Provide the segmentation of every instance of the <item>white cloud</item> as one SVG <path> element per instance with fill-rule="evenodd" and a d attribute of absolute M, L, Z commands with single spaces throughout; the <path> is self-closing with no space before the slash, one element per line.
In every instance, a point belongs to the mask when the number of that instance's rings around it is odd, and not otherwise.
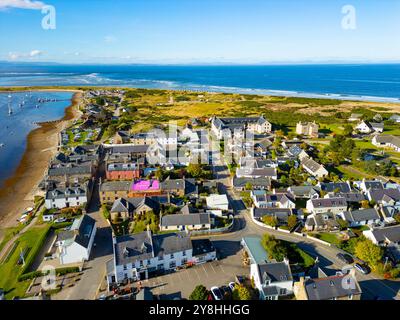
<path fill-rule="evenodd" d="M 29 57 L 34 57 L 42 55 L 42 51 L 38 50 L 32 50 L 29 55 L 31 56 Z"/>
<path fill-rule="evenodd" d="M 40 1 L 24 0 L 0 0 L 0 10 L 13 8 L 24 9 L 39 10 L 43 8 L 46 4 Z"/>
<path fill-rule="evenodd" d="M 38 50 L 32 50 L 31 52 L 27 53 L 9 52 L 8 56 L 10 60 L 29 59 L 33 59 L 38 57 L 42 55 L 43 53 L 42 51 Z"/>

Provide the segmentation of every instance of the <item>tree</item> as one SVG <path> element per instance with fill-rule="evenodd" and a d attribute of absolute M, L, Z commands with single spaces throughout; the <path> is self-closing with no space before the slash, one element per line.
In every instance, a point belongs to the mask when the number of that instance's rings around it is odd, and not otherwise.
<path fill-rule="evenodd" d="M 193 291 L 189 297 L 189 300 L 198 300 L 196 301 L 203 300 L 207 300 L 209 295 L 209 293 L 205 286 L 201 285 L 198 285 Z"/>
<path fill-rule="evenodd" d="M 400 213 L 396 213 L 398 214 L 394 215 L 394 218 L 397 223 L 400 223 Z"/>
<path fill-rule="evenodd" d="M 109 211 L 108 207 L 104 204 L 102 205 L 102 209 L 103 217 L 107 220 L 109 220 L 111 217 L 110 211 Z"/>
<path fill-rule="evenodd" d="M 358 242 L 356 246 L 355 247 L 355 253 L 357 257 L 366 262 L 374 269 L 376 268 L 381 261 L 383 256 L 383 253 L 382 248 L 374 244 L 371 240 L 367 239 Z"/>
<path fill-rule="evenodd" d="M 343 135 L 347 137 L 351 137 L 352 135 L 353 129 L 352 125 L 348 124 L 347 124 L 344 126 Z"/>
<path fill-rule="evenodd" d="M 245 190 L 249 190 L 247 191 L 253 190 L 253 186 L 249 181 L 247 184 L 246 182 L 245 189 Z"/>
<path fill-rule="evenodd" d="M 294 228 L 297 223 L 297 219 L 296 215 L 290 215 L 288 218 L 288 226 L 290 230 Z"/>
<path fill-rule="evenodd" d="M 361 203 L 361 207 L 364 209 L 366 209 L 370 208 L 370 205 L 368 200 L 362 200 Z"/>
<path fill-rule="evenodd" d="M 233 292 L 232 295 L 233 300 L 251 300 L 251 293 L 249 289 L 242 285 L 236 284 Z"/>
<path fill-rule="evenodd" d="M 262 218 L 262 219 L 264 223 L 272 227 L 276 227 L 278 225 L 278 221 L 276 217 L 268 215 L 267 215 Z"/>
<path fill-rule="evenodd" d="M 199 164 L 193 164 L 191 162 L 187 168 L 188 175 L 189 174 L 194 178 L 199 178 L 202 174 L 203 170 L 201 165 Z"/>
<path fill-rule="evenodd" d="M 265 249 L 271 258 L 272 258 L 278 261 L 283 261 L 285 257 L 289 256 L 288 255 L 288 252 L 287 247 L 281 242 L 283 241 L 277 240 L 274 236 L 267 234 L 265 234 L 262 239 L 262 244 Z"/>

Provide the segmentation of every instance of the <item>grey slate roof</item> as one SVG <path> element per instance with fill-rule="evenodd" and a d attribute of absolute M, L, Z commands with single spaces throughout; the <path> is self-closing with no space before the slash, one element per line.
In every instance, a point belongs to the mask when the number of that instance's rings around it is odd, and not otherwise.
<path fill-rule="evenodd" d="M 267 177 L 253 178 L 245 178 L 247 177 L 241 178 L 237 178 L 236 175 L 233 179 L 233 186 L 236 188 L 243 188 L 245 187 L 247 183 L 249 183 L 254 187 L 260 187 L 269 188 L 271 185 L 271 179 Z"/>
<path fill-rule="evenodd" d="M 73 197 L 77 197 L 86 196 L 86 192 L 85 188 L 79 187 L 71 187 L 67 188 L 57 188 L 53 190 L 49 191 L 47 191 L 45 199 L 61 199 Z"/>
<path fill-rule="evenodd" d="M 149 148 L 149 145 L 117 145 L 119 146 L 115 146 L 107 148 L 108 151 L 113 154 L 116 153 L 128 153 L 132 154 L 137 153 L 146 153 Z"/>
<path fill-rule="evenodd" d="M 354 222 L 368 221 L 380 219 L 380 216 L 377 210 L 373 208 L 369 209 L 351 211 L 348 211 L 344 212 L 345 221 Z"/>
<path fill-rule="evenodd" d="M 384 189 L 380 190 L 370 190 L 369 193 L 371 197 L 371 199 L 377 202 L 384 201 L 389 201 L 392 199 L 397 202 L 398 201 L 400 201 L 400 191 L 397 189 Z"/>
<path fill-rule="evenodd" d="M 334 207 L 338 207 L 347 206 L 347 203 L 345 199 L 346 198 L 340 197 L 336 198 L 325 198 L 313 199 L 311 200 L 314 207 L 315 208 Z"/>
<path fill-rule="evenodd" d="M 111 172 L 112 171 L 132 171 L 140 169 L 136 163 L 112 163 L 107 165 L 107 170 Z"/>
<path fill-rule="evenodd" d="M 354 289 L 351 283 L 347 286 L 343 286 L 343 279 L 347 280 L 346 275 L 336 276 L 316 279 L 310 279 L 306 280 L 305 285 L 305 289 L 309 300 L 329 300 L 335 298 L 345 297 L 350 295 L 354 295 L 361 294 L 361 290 L 359 284 L 355 278 L 350 278 L 354 284 Z"/>
<path fill-rule="evenodd" d="M 96 221 L 88 215 L 84 214 L 81 218 L 75 220 L 73 226 L 76 226 L 76 229 L 71 228 L 70 230 L 61 232 L 58 235 L 57 240 L 60 241 L 67 240 L 71 240 L 79 244 L 83 247 L 87 249 L 89 244 L 93 231 L 94 233 L 95 225 Z"/>
<path fill-rule="evenodd" d="M 253 214 L 256 219 L 260 219 L 264 217 L 265 216 L 272 216 L 276 218 L 277 218 L 280 223 L 287 223 L 288 219 L 288 217 L 293 213 L 292 209 L 280 208 L 254 208 L 253 210 Z"/>
<path fill-rule="evenodd" d="M 310 197 L 318 193 L 317 189 L 313 186 L 292 186 L 287 190 L 289 191 L 297 197 Z"/>
<path fill-rule="evenodd" d="M 342 193 L 350 193 L 351 191 L 351 189 L 348 183 L 343 182 L 339 182 L 333 183 L 335 182 L 332 182 L 328 183 L 321 183 L 319 184 L 322 191 L 329 192 L 333 192 L 337 190 Z"/>
<path fill-rule="evenodd" d="M 378 228 L 374 229 L 371 231 L 375 238 L 378 242 L 386 241 L 387 238 L 390 242 L 392 242 L 396 243 L 400 242 L 400 225 L 394 225 L 396 226 L 391 226 L 382 228 Z"/>
<path fill-rule="evenodd" d="M 310 158 L 305 158 L 303 159 L 302 159 L 301 163 L 304 167 L 308 169 L 312 172 L 314 173 L 320 169 L 323 166 L 312 159 Z"/>
<path fill-rule="evenodd" d="M 271 281 L 271 283 L 277 282 L 288 281 L 292 281 L 293 279 L 292 274 L 290 268 L 290 266 L 284 262 L 275 262 L 271 263 L 268 263 L 258 264 L 258 270 L 260 275 L 263 282 L 264 284 L 267 279 Z"/>
<path fill-rule="evenodd" d="M 130 263 L 134 263 L 140 260 L 146 260 L 150 259 L 154 257 L 153 250 L 153 245 L 152 236 L 150 231 L 144 231 L 144 232 L 123 236 L 115 238 L 116 242 L 114 246 L 114 250 L 116 265 L 124 265 Z"/>
<path fill-rule="evenodd" d="M 178 232 L 180 233 L 161 234 L 153 236 L 154 254 L 155 256 L 159 256 L 161 254 L 169 254 L 177 252 L 189 250 L 193 248 L 192 243 L 189 236 L 184 232 Z"/>
<path fill-rule="evenodd" d="M 145 205 L 151 208 L 154 212 L 158 212 L 160 208 L 160 206 L 159 202 L 151 197 L 140 197 L 136 198 L 131 198 L 127 199 L 123 198 L 115 200 L 111 210 L 111 212 L 126 212 L 130 213 L 142 206 Z"/>
<path fill-rule="evenodd" d="M 334 196 L 338 197 L 342 197 L 345 198 L 347 202 L 360 202 L 364 200 L 366 200 L 366 196 L 364 194 L 355 192 L 350 192 L 352 193 L 338 193 Z"/>
<path fill-rule="evenodd" d="M 100 186 L 100 192 L 107 191 L 130 191 L 131 189 L 132 182 L 128 181 L 105 181 L 107 182 L 103 182 Z"/>
<path fill-rule="evenodd" d="M 54 165 L 48 169 L 48 176 L 52 176 L 77 175 L 84 175 L 91 174 L 92 172 L 92 165 L 89 161 L 89 163 L 81 164 L 70 163 L 66 164 L 60 164 Z"/>
<path fill-rule="evenodd" d="M 211 219 L 210 214 L 204 213 L 192 213 L 190 214 L 174 214 L 170 215 L 162 216 L 160 225 L 165 227 L 168 226 L 182 226 L 201 225 L 211 224 Z"/>

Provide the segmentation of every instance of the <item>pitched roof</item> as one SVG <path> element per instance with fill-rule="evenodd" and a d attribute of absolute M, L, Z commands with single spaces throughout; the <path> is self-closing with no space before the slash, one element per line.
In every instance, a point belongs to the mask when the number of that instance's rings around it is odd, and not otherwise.
<path fill-rule="evenodd" d="M 190 214 L 174 214 L 170 215 L 162 216 L 160 225 L 165 227 L 168 226 L 184 226 L 199 225 L 203 225 L 210 224 L 211 222 L 211 218 L 210 214 L 204 213 L 192 213 Z"/>
<path fill-rule="evenodd" d="M 329 300 L 335 298 L 345 297 L 351 295 L 356 295 L 361 294 L 361 290 L 357 280 L 353 277 L 346 275 L 340 275 L 336 276 L 328 277 L 316 279 L 309 279 L 305 281 L 305 289 L 309 300 Z M 345 285 L 343 285 L 345 280 Z"/>
<path fill-rule="evenodd" d="M 239 178 L 235 176 L 233 179 L 233 186 L 236 188 L 243 188 L 245 187 L 247 183 L 249 183 L 254 187 L 262 187 L 269 188 L 271 185 L 271 179 L 267 177 L 250 178 L 246 177 Z"/>
<path fill-rule="evenodd" d="M 395 243 L 400 242 L 400 225 L 394 225 L 396 226 L 391 226 L 382 228 L 378 228 L 368 231 L 371 232 L 377 241 L 380 242 L 388 240 Z"/>
<path fill-rule="evenodd" d="M 72 226 L 71 226 L 70 230 L 61 232 L 58 234 L 57 241 L 66 241 L 64 245 L 69 245 L 75 242 L 79 244 L 84 248 L 88 248 L 89 243 L 92 235 L 95 229 L 95 225 L 96 221 L 88 215 L 86 214 L 79 218 L 80 219 L 75 219 Z"/>
<path fill-rule="evenodd" d="M 338 197 L 336 198 L 325 198 L 313 199 L 309 200 L 312 202 L 314 208 L 334 207 L 341 207 L 346 206 L 347 208 L 347 203 L 344 197 Z"/>
<path fill-rule="evenodd" d="M 397 189 L 384 189 L 380 190 L 370 190 L 369 193 L 371 199 L 377 202 L 383 201 L 388 202 L 393 200 L 394 201 L 400 201 L 400 191 Z"/>
<path fill-rule="evenodd" d="M 346 193 L 352 192 L 351 191 L 351 189 L 348 183 L 342 182 L 330 182 L 328 183 L 319 183 L 319 185 L 322 191 L 329 192 L 333 192 L 337 190 L 339 190 L 339 192 Z"/>
<path fill-rule="evenodd" d="M 373 208 L 369 209 L 359 210 L 350 211 L 347 211 L 343 213 L 346 220 L 350 222 L 358 222 L 365 221 L 370 220 L 368 221 L 380 219 L 380 216 L 377 210 Z"/>
<path fill-rule="evenodd" d="M 258 270 L 261 277 L 262 280 L 263 278 L 263 284 L 267 280 L 271 281 L 271 283 L 278 282 L 288 281 L 292 281 L 293 279 L 290 267 L 287 263 L 283 262 L 275 262 L 271 263 L 266 263 L 258 264 Z"/>

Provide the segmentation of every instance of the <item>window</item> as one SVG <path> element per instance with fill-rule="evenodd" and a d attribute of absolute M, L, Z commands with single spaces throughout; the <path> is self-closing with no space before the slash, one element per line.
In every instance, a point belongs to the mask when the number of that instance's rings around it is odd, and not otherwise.
<path fill-rule="evenodd" d="M 176 262 L 175 261 L 171 261 L 169 265 L 169 268 L 172 269 L 176 267 Z"/>
<path fill-rule="evenodd" d="M 172 258 L 173 260 L 174 256 L 173 252 L 170 256 L 171 260 Z"/>
<path fill-rule="evenodd" d="M 186 256 L 186 251 L 183 251 L 182 255 L 185 256 Z"/>

